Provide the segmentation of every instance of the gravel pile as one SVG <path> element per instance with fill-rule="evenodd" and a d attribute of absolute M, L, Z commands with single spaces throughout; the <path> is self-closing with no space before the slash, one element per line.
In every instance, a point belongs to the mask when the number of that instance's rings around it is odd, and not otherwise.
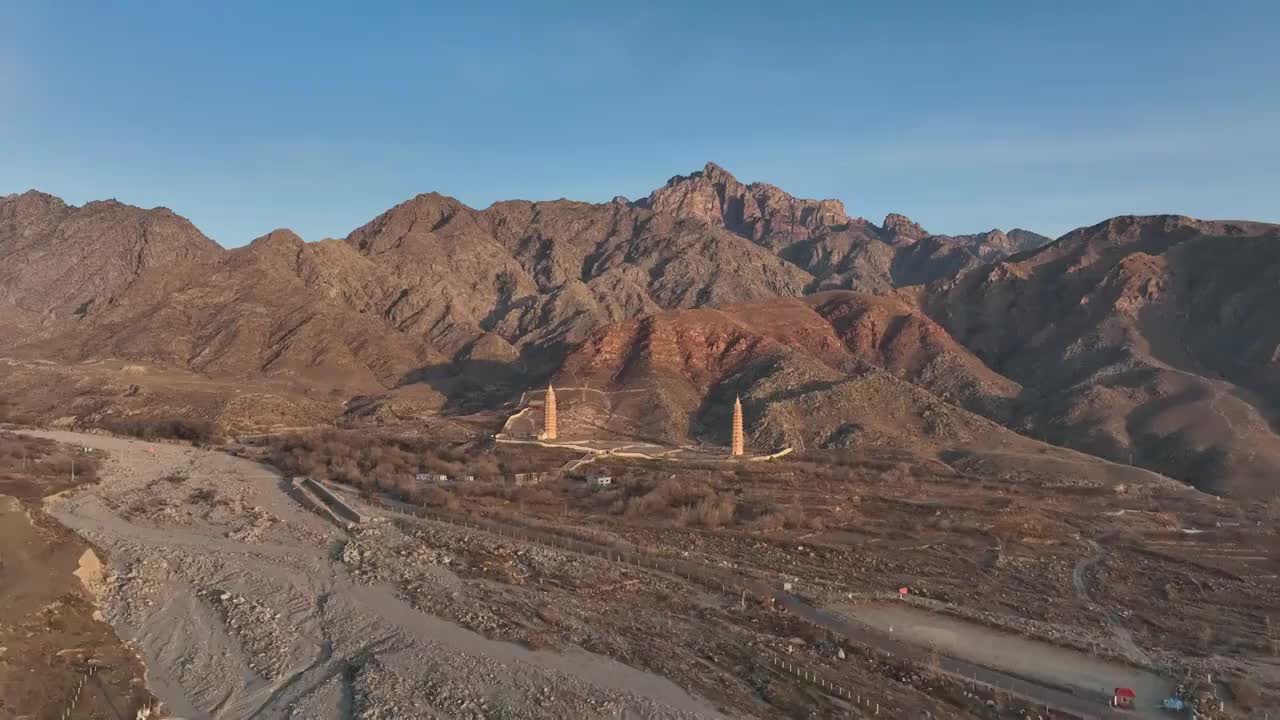
<path fill-rule="evenodd" d="M 164 587 L 171 574 L 168 561 L 163 558 L 148 558 L 130 565 L 123 571 L 108 571 L 105 576 L 104 598 L 99 598 L 113 615 L 131 623 L 139 622 L 163 595 Z"/>
<path fill-rule="evenodd" d="M 230 631 L 237 639 L 242 650 L 250 657 L 249 668 L 268 679 L 280 678 L 289 667 L 291 644 L 281 623 L 281 613 L 259 602 L 224 591 L 213 590 L 206 595 L 221 615 Z"/>
<path fill-rule="evenodd" d="M 586 688 L 568 678 L 548 678 L 534 680 L 521 676 L 512 676 L 484 663 L 463 666 L 471 675 L 471 683 L 460 684 L 404 675 L 375 657 L 353 673 L 352 692 L 354 715 L 362 719 L 385 720 L 444 717 L 462 720 L 480 720 L 488 718 L 509 718 L 523 720 L 559 720 L 570 718 L 695 718 L 694 714 L 676 712 L 646 703 L 637 705 L 635 701 L 620 694 Z M 440 659 L 423 656 L 415 659 L 430 666 Z"/>

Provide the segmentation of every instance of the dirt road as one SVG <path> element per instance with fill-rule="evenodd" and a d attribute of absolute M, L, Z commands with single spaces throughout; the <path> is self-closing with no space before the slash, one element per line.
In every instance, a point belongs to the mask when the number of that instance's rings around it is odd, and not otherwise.
<path fill-rule="evenodd" d="M 506 717 L 719 717 L 712 706 L 662 678 L 587 652 L 542 652 L 491 640 L 413 608 L 388 587 L 355 583 L 339 559 L 347 538 L 342 531 L 302 508 L 286 492 L 287 482 L 255 463 L 211 451 L 76 433 L 42 432 L 33 434 L 108 451 L 101 484 L 49 503 L 52 516 L 108 551 L 112 564 L 100 599 L 105 616 L 122 638 L 136 642 L 147 665 L 150 688 L 176 713 L 187 718 Z"/>
<path fill-rule="evenodd" d="M 1055 701 L 1053 693 L 1060 695 L 1055 702 L 1058 706 L 1099 716 L 1109 714 L 1103 701 L 1116 686 L 1132 687 L 1137 693 L 1140 705 L 1127 715 L 1154 719 L 1169 717 L 1155 706 L 1173 690 L 1173 683 L 1155 674 L 1117 663 L 1110 663 L 1088 655 L 913 607 L 905 603 L 889 602 L 845 607 L 843 612 L 872 627 L 885 632 L 904 642 L 937 648 L 944 658 L 944 669 L 963 674 L 976 671 L 960 667 L 945 667 L 947 659 L 962 659 L 980 667 L 1002 671 L 1021 679 L 1005 679 L 1018 691 L 1043 696 L 1047 702 Z"/>

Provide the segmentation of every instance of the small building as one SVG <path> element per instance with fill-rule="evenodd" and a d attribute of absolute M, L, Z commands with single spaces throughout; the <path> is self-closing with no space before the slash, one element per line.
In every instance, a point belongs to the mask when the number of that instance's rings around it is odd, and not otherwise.
<path fill-rule="evenodd" d="M 1116 687 L 1114 691 L 1111 703 L 1113 707 L 1125 709 L 1132 709 L 1136 699 L 1136 695 L 1135 691 L 1129 688 L 1121 687 Z"/>
<path fill-rule="evenodd" d="M 606 487 L 612 485 L 614 479 L 610 476 L 588 476 L 588 484 L 593 487 Z"/>
<path fill-rule="evenodd" d="M 513 477 L 515 486 L 522 486 L 539 484 L 542 480 L 542 473 L 530 472 L 532 473 L 516 473 Z"/>

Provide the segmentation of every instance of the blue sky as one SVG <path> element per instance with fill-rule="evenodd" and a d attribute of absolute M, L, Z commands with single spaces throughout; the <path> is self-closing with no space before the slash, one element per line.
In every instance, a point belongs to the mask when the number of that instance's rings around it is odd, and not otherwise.
<path fill-rule="evenodd" d="M 170 206 L 225 246 L 240 245 L 277 227 L 290 227 L 309 240 L 341 236 L 407 197 L 435 189 L 478 207 L 506 198 L 606 200 L 619 194 L 634 198 L 711 159 L 745 180 L 764 180 L 800 196 L 841 198 L 850 213 L 878 221 L 889 211 L 905 213 L 935 232 L 959 233 L 1018 226 L 1054 235 L 1119 214 L 1173 212 L 1200 216 L 1280 221 L 1280 2 L 829 2 L 475 3 L 377 2 L 74 2 L 10 0 L 0 12 L 0 194 L 36 187 L 76 203 L 111 197 L 142 206 Z"/>

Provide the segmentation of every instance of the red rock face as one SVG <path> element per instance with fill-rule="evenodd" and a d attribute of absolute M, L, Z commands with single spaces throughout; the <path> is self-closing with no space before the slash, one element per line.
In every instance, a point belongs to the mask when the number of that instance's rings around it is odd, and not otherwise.
<path fill-rule="evenodd" d="M 600 329 L 570 355 L 555 376 L 557 385 L 587 385 L 625 395 L 630 392 L 659 395 L 668 401 L 646 411 L 647 433 L 678 443 L 700 438 L 700 427 L 709 428 L 713 436 L 722 430 L 724 405 L 714 402 L 741 393 L 750 402 L 797 393 L 821 397 L 825 390 L 871 373 L 885 372 L 932 389 L 957 404 L 995 414 L 1019 392 L 1017 386 L 989 371 L 908 301 L 846 292 L 829 292 L 803 300 L 784 299 L 718 309 L 669 312 Z M 838 426 L 841 418 L 879 425 L 886 423 L 869 415 L 877 410 L 855 399 L 866 387 L 846 387 L 846 399 L 818 412 L 827 427 Z M 815 440 L 797 428 L 757 426 L 755 431 L 810 444 Z M 690 426 L 688 417 L 699 419 Z"/>

